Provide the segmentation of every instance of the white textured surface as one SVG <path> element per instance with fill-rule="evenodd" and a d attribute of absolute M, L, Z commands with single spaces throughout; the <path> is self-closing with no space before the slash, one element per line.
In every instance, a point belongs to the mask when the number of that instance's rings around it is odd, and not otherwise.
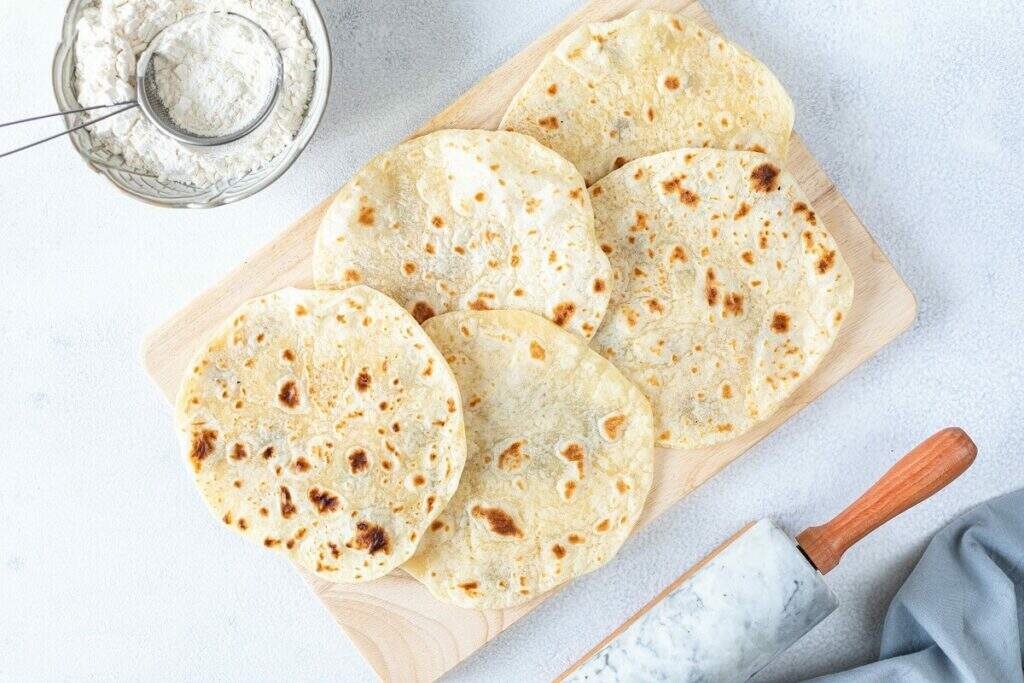
<path fill-rule="evenodd" d="M 735 539 L 579 669 L 565 683 L 626 683 L 634 681 L 696 683 L 744 681 L 766 666 L 774 658 L 834 611 L 838 603 L 827 583 L 799 549 L 791 536 L 763 518 Z"/>
<path fill-rule="evenodd" d="M 288 564 L 230 535 L 209 517 L 178 456 L 169 409 L 147 380 L 138 361 L 141 336 L 331 191 L 372 154 L 397 141 L 479 78 L 556 22 L 578 3 L 568 0 L 379 3 L 374 0 L 324 0 L 336 50 L 336 88 L 324 125 L 293 169 L 269 190 L 238 205 L 203 213 L 160 210 L 124 198 L 84 168 L 67 143 L 58 142 L 0 162 L 0 439 L 0 679 L 77 678 L 362 680 L 373 675 Z M 773 66 L 797 103 L 797 128 L 920 298 L 919 321 L 906 335 L 636 537 L 610 566 L 573 584 L 453 672 L 452 680 L 533 680 L 556 674 L 688 566 L 747 521 L 770 514 L 791 532 L 824 519 L 868 485 L 917 440 L 946 424 L 961 423 L 979 443 L 980 458 L 962 481 L 863 541 L 828 578 L 841 603 L 840 609 L 760 676 L 763 681 L 791 680 L 864 662 L 875 654 L 883 611 L 935 529 L 977 501 L 1024 485 L 1021 461 L 1024 307 L 1020 302 L 1024 139 L 1020 55 L 1024 47 L 1024 9 L 1018 2 L 821 2 L 707 1 L 721 28 Z M 0 121 L 54 109 L 48 73 L 65 3 L 0 0 Z M 53 122 L 0 132 L 0 150 L 54 130 Z"/>

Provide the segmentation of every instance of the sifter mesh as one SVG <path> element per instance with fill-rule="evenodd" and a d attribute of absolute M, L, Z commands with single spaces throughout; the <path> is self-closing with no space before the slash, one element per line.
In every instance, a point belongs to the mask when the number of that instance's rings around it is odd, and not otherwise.
<path fill-rule="evenodd" d="M 202 147 L 214 147 L 234 142 L 252 133 L 267 120 L 277 104 L 283 81 L 283 61 L 279 51 L 270 36 L 263 27 L 244 16 L 229 12 L 225 14 L 235 21 L 243 22 L 256 29 L 255 34 L 262 43 L 268 54 L 272 55 L 276 69 L 266 100 L 254 118 L 235 130 L 223 135 L 215 136 L 200 135 L 186 129 L 175 121 L 158 93 L 157 80 L 157 60 L 163 59 L 170 28 L 182 26 L 198 20 L 204 13 L 192 14 L 159 33 L 140 57 L 137 67 L 137 96 L 139 106 L 148 119 L 166 134 L 184 144 Z"/>

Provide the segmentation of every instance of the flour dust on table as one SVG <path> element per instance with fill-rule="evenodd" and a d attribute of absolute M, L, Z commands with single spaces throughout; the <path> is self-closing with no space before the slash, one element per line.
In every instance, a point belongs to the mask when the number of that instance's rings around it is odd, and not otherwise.
<path fill-rule="evenodd" d="M 137 109 L 95 124 L 89 131 L 95 150 L 108 154 L 127 171 L 202 187 L 238 178 L 268 165 L 290 146 L 304 118 L 313 90 L 316 56 L 305 25 L 291 0 L 94 0 L 83 12 L 77 27 L 75 50 L 75 89 L 79 103 L 85 107 L 135 99 L 137 58 L 161 31 L 196 13 L 233 13 L 250 19 L 268 34 L 281 55 L 283 70 L 282 90 L 266 125 L 236 145 L 216 153 L 187 148 L 162 133 Z M 253 111 L 266 101 L 264 86 L 273 77 L 274 61 L 259 57 L 252 33 L 221 14 L 211 15 L 207 21 L 191 25 L 187 34 L 169 42 L 177 47 L 158 76 L 158 91 L 176 122 L 192 132 L 210 134 L 242 127 L 254 118 Z"/>

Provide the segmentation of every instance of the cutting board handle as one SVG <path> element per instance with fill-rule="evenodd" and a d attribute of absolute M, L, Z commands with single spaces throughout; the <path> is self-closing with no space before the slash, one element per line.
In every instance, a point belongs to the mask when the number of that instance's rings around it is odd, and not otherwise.
<path fill-rule="evenodd" d="M 824 525 L 807 528 L 796 537 L 799 545 L 821 574 L 825 574 L 836 566 L 847 549 L 883 524 L 940 490 L 964 472 L 975 459 L 977 447 L 965 431 L 957 427 L 949 427 L 935 433 L 904 456 L 858 499 Z"/>

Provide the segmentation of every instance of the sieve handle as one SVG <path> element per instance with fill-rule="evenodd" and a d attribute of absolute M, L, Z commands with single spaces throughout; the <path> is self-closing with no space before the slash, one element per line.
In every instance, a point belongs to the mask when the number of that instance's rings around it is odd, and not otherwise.
<path fill-rule="evenodd" d="M 58 112 L 16 120 L 0 124 L 0 128 L 3 128 L 53 117 L 75 114 L 101 109 L 107 109 L 115 107 L 123 107 L 114 112 L 92 120 L 62 132 L 0 154 L 0 158 L 6 157 L 82 129 L 104 120 L 125 112 L 138 106 L 136 100 L 88 107 L 75 110 Z"/>

